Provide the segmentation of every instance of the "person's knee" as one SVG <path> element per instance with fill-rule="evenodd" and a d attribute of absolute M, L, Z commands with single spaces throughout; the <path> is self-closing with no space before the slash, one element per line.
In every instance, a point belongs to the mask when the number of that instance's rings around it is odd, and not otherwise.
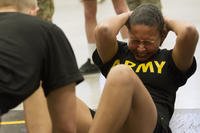
<path fill-rule="evenodd" d="M 136 84 L 136 83 L 138 79 L 137 75 L 135 73 L 131 68 L 126 65 L 118 65 L 114 67 L 110 70 L 108 77 L 109 79 L 109 77 L 113 77 L 116 83 L 127 85 L 132 85 Z"/>
<path fill-rule="evenodd" d="M 117 65 L 113 67 L 110 71 L 110 73 L 121 74 L 123 74 L 119 76 L 123 76 L 127 77 L 128 76 L 129 77 L 136 76 L 136 74 L 134 72 L 128 65 L 120 64 L 121 65 Z"/>

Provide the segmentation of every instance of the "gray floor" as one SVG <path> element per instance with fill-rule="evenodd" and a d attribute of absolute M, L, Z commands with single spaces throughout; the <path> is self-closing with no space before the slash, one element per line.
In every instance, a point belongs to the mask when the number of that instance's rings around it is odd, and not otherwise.
<path fill-rule="evenodd" d="M 87 42 L 85 34 L 84 23 L 83 9 L 82 5 L 79 0 L 55 0 L 55 14 L 53 19 L 54 23 L 55 23 L 63 29 L 71 43 L 76 56 L 77 60 L 79 66 L 85 62 L 88 56 L 87 47 Z M 179 89 L 177 93 L 177 97 L 175 107 L 176 111 L 172 120 L 171 125 L 174 129 L 173 132 L 178 133 L 200 133 L 200 93 L 198 85 L 200 80 L 200 70 L 198 66 L 196 73 L 188 80 L 187 84 Z M 200 11 L 200 0 L 162 0 L 163 7 L 163 11 L 164 15 L 170 17 L 188 21 L 196 25 L 198 30 L 200 31 L 200 18 L 198 14 Z M 104 80 L 100 74 L 94 74 L 85 77 L 85 81 L 77 86 L 77 96 L 87 103 L 88 107 L 94 108 L 98 105 L 99 97 L 100 97 Z M 107 0 L 98 6 L 98 13 L 97 15 L 98 21 L 102 21 L 105 17 L 106 18 L 115 14 L 112 5 L 111 0 Z M 165 41 L 163 46 L 168 48 L 172 48 L 174 43 L 174 34 L 170 33 Z M 200 61 L 200 46 L 197 46 L 197 49 L 195 55 L 197 59 L 198 65 Z M 10 133 L 10 132 L 1 127 L 0 129 L 0 133 Z M 13 110 L 21 110 L 21 114 L 23 112 L 22 104 Z M 25 132 L 25 129 L 17 129 L 21 132 Z M 184 117 L 180 117 L 180 115 L 184 115 Z M 17 130 L 13 130 L 17 133 Z M 200 44 L 200 40 L 198 44 Z M 9 129 L 8 127 L 5 129 Z"/>

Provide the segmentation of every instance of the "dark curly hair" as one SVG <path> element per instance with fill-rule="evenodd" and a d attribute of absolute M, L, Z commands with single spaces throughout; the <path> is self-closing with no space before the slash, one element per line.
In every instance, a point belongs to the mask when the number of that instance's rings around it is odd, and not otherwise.
<path fill-rule="evenodd" d="M 147 4 L 149 3 L 145 4 L 142 4 L 139 6 L 135 8 L 135 9 L 129 18 L 126 24 L 129 30 L 130 30 L 130 26 L 138 24 L 143 24 L 149 26 L 155 26 L 157 27 L 159 32 L 161 33 L 159 34 L 162 34 L 164 27 L 164 19 L 162 13 L 155 5 L 151 4 Z"/>

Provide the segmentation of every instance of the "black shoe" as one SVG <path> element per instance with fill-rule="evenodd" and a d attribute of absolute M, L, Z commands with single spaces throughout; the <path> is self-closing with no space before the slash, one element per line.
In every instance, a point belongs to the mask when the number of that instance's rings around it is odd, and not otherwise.
<path fill-rule="evenodd" d="M 99 73 L 100 71 L 98 67 L 94 64 L 92 64 L 90 59 L 88 58 L 87 62 L 82 65 L 79 70 L 80 70 L 81 74 L 86 75 L 86 74 L 90 74 Z"/>

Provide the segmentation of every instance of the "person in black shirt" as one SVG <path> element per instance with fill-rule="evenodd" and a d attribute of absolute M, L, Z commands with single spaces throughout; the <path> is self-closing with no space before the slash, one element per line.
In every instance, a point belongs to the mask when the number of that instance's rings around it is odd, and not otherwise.
<path fill-rule="evenodd" d="M 171 19 L 166 17 L 164 18 L 160 10 L 156 6 L 149 4 L 143 4 L 137 7 L 133 12 L 124 13 L 108 19 L 96 26 L 95 33 L 97 49 L 92 56 L 95 63 L 100 69 L 102 73 L 106 78 L 106 81 L 101 99 L 92 123 L 89 133 L 141 133 L 170 133 L 169 122 L 174 111 L 174 104 L 176 96 L 176 92 L 180 86 L 184 85 L 189 77 L 196 71 L 196 61 L 194 57 L 195 50 L 198 40 L 198 33 L 195 27 L 189 23 Z M 174 48 L 169 50 L 160 48 L 169 31 L 176 33 L 176 39 Z M 118 41 L 116 36 L 120 30 L 125 24 L 129 30 L 129 39 L 128 43 Z"/>
<path fill-rule="evenodd" d="M 53 127 L 53 132 L 59 132 L 61 131 L 71 133 L 76 133 L 76 119 L 75 115 L 76 111 L 76 105 L 75 86 L 83 80 L 83 78 L 78 69 L 76 60 L 70 43 L 61 29 L 54 24 L 46 22 L 36 17 L 30 16 L 31 15 L 35 15 L 38 9 L 36 0 L 22 0 L 18 1 L 14 0 L 0 0 L 0 72 L 0 108 L 1 116 L 22 102 L 38 89 L 41 81 L 47 101 Z M 35 6 L 28 8 L 31 3 L 32 5 L 35 1 Z"/>

